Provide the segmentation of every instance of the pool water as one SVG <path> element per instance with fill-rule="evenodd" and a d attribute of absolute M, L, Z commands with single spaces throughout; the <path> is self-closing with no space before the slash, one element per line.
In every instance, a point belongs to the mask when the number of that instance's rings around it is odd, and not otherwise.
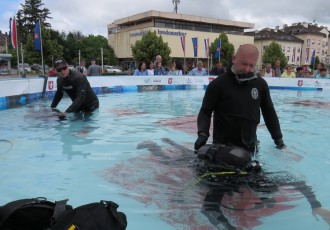
<path fill-rule="evenodd" d="M 1 189 L 0 204 L 4 204 L 12 200 L 42 196 L 52 201 L 69 198 L 69 203 L 75 207 L 100 200 L 111 200 L 119 204 L 119 210 L 127 214 L 128 224 L 127 229 L 203 229 L 231 229 L 219 220 L 219 213 L 206 210 L 202 211 L 204 200 L 210 190 L 208 186 L 198 182 L 194 167 L 196 157 L 192 150 L 196 135 L 196 116 L 201 106 L 204 90 L 177 90 L 175 91 L 156 91 L 133 93 L 99 95 L 101 108 L 91 117 L 70 115 L 67 120 L 59 120 L 48 108 L 50 101 L 41 101 L 18 108 L 0 111 L 0 163 Z M 330 118 L 330 93 L 319 91 L 296 91 L 272 90 L 271 94 L 279 117 L 287 149 L 281 151 L 276 148 L 262 120 L 258 130 L 258 138 L 261 144 L 260 151 L 256 158 L 275 181 L 303 181 L 313 191 L 323 208 L 330 210 L 330 201 L 328 193 L 330 186 L 330 176 L 328 172 L 330 161 L 329 148 Z M 246 229 L 329 229 L 327 223 L 319 216 L 314 216 L 305 196 L 287 184 L 271 194 L 264 191 L 251 191 L 245 187 L 224 195 L 220 209 L 230 225 Z M 270 205 L 257 208 L 258 198 L 272 200 Z M 71 102 L 65 97 L 58 106 L 59 110 L 65 110 Z"/>

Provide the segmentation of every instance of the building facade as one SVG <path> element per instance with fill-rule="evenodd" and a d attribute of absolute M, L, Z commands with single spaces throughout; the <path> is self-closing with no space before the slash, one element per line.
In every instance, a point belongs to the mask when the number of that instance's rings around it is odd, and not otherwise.
<path fill-rule="evenodd" d="M 197 58 L 206 59 L 206 54 L 204 42 L 204 39 L 209 39 L 210 44 L 224 32 L 228 36 L 229 42 L 233 44 L 236 50 L 241 44 L 247 43 L 254 44 L 254 36 L 244 36 L 244 30 L 253 28 L 255 24 L 249 23 L 211 18 L 172 13 L 168 12 L 163 12 L 151 10 L 143 13 L 138 14 L 128 17 L 116 20 L 112 23 L 108 25 L 108 40 L 109 44 L 114 50 L 117 56 L 121 60 L 132 60 L 132 56 L 131 45 L 134 45 L 136 41 L 140 40 L 148 31 L 156 31 L 157 35 L 162 36 L 164 42 L 167 42 L 172 51 L 170 55 L 173 58 L 179 59 L 188 58 L 194 58 L 194 50 L 192 40 L 192 38 L 197 38 L 198 46 Z M 181 44 L 181 37 L 185 36 L 185 56 Z"/>

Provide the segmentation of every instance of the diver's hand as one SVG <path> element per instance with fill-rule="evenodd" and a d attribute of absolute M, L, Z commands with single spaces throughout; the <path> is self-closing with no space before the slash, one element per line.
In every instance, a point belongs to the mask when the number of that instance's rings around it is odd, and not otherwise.
<path fill-rule="evenodd" d="M 281 150 L 286 148 L 286 146 L 283 141 L 282 139 L 277 139 L 273 142 L 275 142 L 276 148 Z"/>
<path fill-rule="evenodd" d="M 202 146 L 206 144 L 208 138 L 206 134 L 200 134 L 195 142 L 194 147 L 195 150 L 197 150 L 201 148 Z"/>
<path fill-rule="evenodd" d="M 321 216 L 324 221 L 328 223 L 329 226 L 330 224 L 330 211 L 322 208 L 320 207 L 318 208 L 313 208 L 313 215 L 317 215 Z"/>

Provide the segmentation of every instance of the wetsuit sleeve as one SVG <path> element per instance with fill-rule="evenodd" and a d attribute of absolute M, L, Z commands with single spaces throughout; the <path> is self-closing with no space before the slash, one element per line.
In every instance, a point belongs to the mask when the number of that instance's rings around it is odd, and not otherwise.
<path fill-rule="evenodd" d="M 275 140 L 282 139 L 282 135 L 278 118 L 271 98 L 269 89 L 267 84 L 264 80 L 263 83 L 263 94 L 261 104 L 260 106 L 265 123 L 271 135 L 273 140 Z"/>
<path fill-rule="evenodd" d="M 63 94 L 62 82 L 59 77 L 58 79 L 57 77 L 57 89 L 54 96 L 53 100 L 51 104 L 51 108 L 56 108 L 59 103 L 60 102 L 62 98 L 64 93 Z"/>
<path fill-rule="evenodd" d="M 311 206 L 312 209 L 317 208 L 318 208 L 322 207 L 321 203 L 317 200 L 315 195 L 310 186 L 307 186 L 305 182 L 303 181 L 299 181 L 301 182 L 296 182 L 289 185 L 293 185 L 295 188 L 297 190 L 303 194 L 304 195 Z"/>
<path fill-rule="evenodd" d="M 211 121 L 211 116 L 216 106 L 216 100 L 217 96 L 215 95 L 216 93 L 216 85 L 212 81 L 208 86 L 205 93 L 202 104 L 201 108 L 198 115 L 197 121 L 198 135 L 203 135 L 203 134 L 207 135 L 208 138 L 210 136 L 209 132 Z"/>
<path fill-rule="evenodd" d="M 76 97 L 73 101 L 71 105 L 67 108 L 66 112 L 68 113 L 77 111 L 84 101 L 85 99 L 87 88 L 87 78 L 85 77 L 80 77 L 76 79 L 75 78 L 74 87 L 76 90 Z"/>

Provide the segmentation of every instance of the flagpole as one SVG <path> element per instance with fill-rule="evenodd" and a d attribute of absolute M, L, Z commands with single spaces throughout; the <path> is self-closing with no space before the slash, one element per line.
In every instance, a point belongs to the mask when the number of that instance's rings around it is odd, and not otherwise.
<path fill-rule="evenodd" d="M 218 62 L 220 62 L 221 50 L 221 45 L 222 47 L 221 41 L 221 37 L 220 40 L 220 45 L 219 50 L 220 48 L 219 53 L 219 58 Z"/>
<path fill-rule="evenodd" d="M 42 65 L 43 75 L 45 75 L 45 69 L 44 62 L 43 51 L 43 47 L 42 43 L 43 45 L 42 38 L 42 30 L 40 19 L 39 20 L 39 26 L 40 36 L 40 40 L 41 56 L 41 63 Z"/>
<path fill-rule="evenodd" d="M 19 68 L 19 62 L 20 64 L 19 60 L 19 56 L 18 41 L 17 30 L 17 26 L 15 17 L 14 16 L 15 26 L 15 40 L 16 44 L 17 60 L 17 66 L 18 76 L 21 77 L 20 71 Z M 22 62 L 22 70 L 24 70 L 24 67 Z"/>
<path fill-rule="evenodd" d="M 24 52 L 22 42 L 21 45 L 21 53 L 22 67 L 22 78 L 26 78 L 26 76 L 24 64 Z"/>

